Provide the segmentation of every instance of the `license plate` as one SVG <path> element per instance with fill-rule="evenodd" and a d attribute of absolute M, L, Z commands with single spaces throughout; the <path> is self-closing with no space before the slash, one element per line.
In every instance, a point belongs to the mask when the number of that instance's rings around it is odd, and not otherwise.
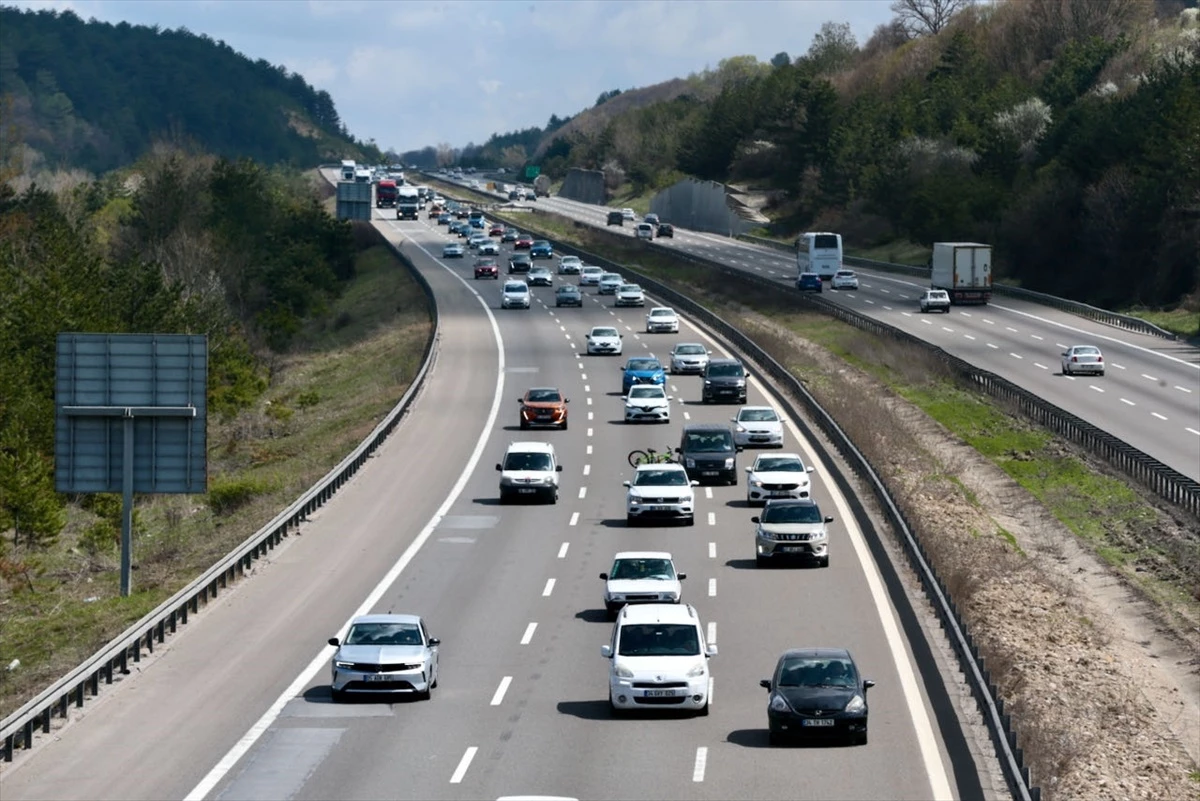
<path fill-rule="evenodd" d="M 803 552 L 807 549 L 801 546 L 784 546 L 780 549 L 786 553 L 798 553 Z"/>
<path fill-rule="evenodd" d="M 388 681 L 392 678 L 386 674 L 373 674 L 367 676 L 366 679 L 369 682 L 383 682 Z"/>
<path fill-rule="evenodd" d="M 518 492 L 522 494 L 532 494 L 537 491 L 533 488 L 518 488 Z"/>
<path fill-rule="evenodd" d="M 701 474 L 703 476 L 715 476 L 719 474 L 719 471 L 702 471 Z"/>
<path fill-rule="evenodd" d="M 668 511 L 672 508 L 669 506 L 658 505 L 646 507 L 648 511 L 654 511 L 659 512 L 664 511 Z"/>
<path fill-rule="evenodd" d="M 646 690 L 644 693 L 645 697 L 673 697 L 678 694 L 676 690 L 672 689 L 665 689 L 661 690 Z"/>
<path fill-rule="evenodd" d="M 836 722 L 832 719 L 806 719 L 802 720 L 802 726 L 809 727 L 833 727 Z"/>

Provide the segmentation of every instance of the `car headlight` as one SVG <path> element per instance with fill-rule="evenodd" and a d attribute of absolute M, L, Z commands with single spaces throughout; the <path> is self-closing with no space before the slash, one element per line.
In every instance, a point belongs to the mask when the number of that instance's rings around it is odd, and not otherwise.
<path fill-rule="evenodd" d="M 744 379 L 740 379 L 734 384 L 738 388 L 743 388 L 747 385 Z"/>
<path fill-rule="evenodd" d="M 351 662 L 342 660 L 335 660 L 334 663 L 335 667 L 342 669 L 349 669 L 353 667 L 355 663 Z"/>
<path fill-rule="evenodd" d="M 724 463 L 725 469 L 732 469 L 735 465 L 735 457 L 726 458 Z"/>
<path fill-rule="evenodd" d="M 755 479 L 750 482 L 751 486 L 761 488 L 764 482 L 758 479 Z"/>
<path fill-rule="evenodd" d="M 705 381 L 704 379 L 704 384 L 705 386 L 709 386 L 711 385 L 711 381 L 706 379 Z"/>
<path fill-rule="evenodd" d="M 777 693 L 773 693 L 770 698 L 769 707 L 770 711 L 785 712 L 789 711 L 789 706 L 783 696 Z"/>
<path fill-rule="evenodd" d="M 707 668 L 705 662 L 698 662 L 687 672 L 686 676 L 689 678 L 697 678 L 705 675 Z"/>
<path fill-rule="evenodd" d="M 630 506 L 635 506 L 639 505 L 641 501 L 640 498 L 633 496 L 629 496 L 628 501 Z"/>
<path fill-rule="evenodd" d="M 622 664 L 616 664 L 614 667 L 614 674 L 620 678 L 630 679 L 634 678 L 634 674 L 632 670 Z"/>
<path fill-rule="evenodd" d="M 827 531 L 819 531 L 810 533 L 809 540 L 814 542 L 826 540 L 828 536 Z"/>
<path fill-rule="evenodd" d="M 855 694 L 847 704 L 844 711 L 848 713 L 857 713 L 862 712 L 865 708 L 865 701 L 861 695 Z"/>
<path fill-rule="evenodd" d="M 739 425 L 735 427 L 738 433 L 745 433 L 746 429 L 743 426 Z"/>

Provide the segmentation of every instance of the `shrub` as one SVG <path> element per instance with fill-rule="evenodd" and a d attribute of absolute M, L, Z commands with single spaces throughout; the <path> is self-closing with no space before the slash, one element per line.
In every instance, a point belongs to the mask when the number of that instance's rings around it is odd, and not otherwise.
<path fill-rule="evenodd" d="M 216 515 L 223 515 L 234 511 L 244 506 L 256 497 L 269 491 L 269 484 L 261 478 L 246 476 L 225 478 L 214 481 L 207 495 L 207 501 L 210 508 Z"/>

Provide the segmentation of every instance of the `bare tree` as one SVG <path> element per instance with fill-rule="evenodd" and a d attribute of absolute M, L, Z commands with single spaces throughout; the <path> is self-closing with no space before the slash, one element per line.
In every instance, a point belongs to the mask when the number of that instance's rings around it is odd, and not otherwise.
<path fill-rule="evenodd" d="M 946 27 L 953 16 L 969 5 L 973 4 L 974 0 L 894 0 L 890 8 L 908 35 L 914 38 L 926 34 L 937 34 Z"/>

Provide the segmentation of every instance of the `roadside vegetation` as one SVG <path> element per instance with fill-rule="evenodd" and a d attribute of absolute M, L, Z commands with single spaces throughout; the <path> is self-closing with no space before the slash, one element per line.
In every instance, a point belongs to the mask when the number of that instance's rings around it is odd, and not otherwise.
<path fill-rule="evenodd" d="M 0 717 L 10 713 L 220 559 L 319 479 L 365 437 L 410 386 L 431 333 L 431 315 L 423 292 L 372 228 L 336 221 L 323 211 L 321 196 L 304 176 L 192 153 L 165 151 L 147 157 L 133 170 L 56 195 L 35 188 L 0 200 L 0 439 L 0 664 Z M 175 332 L 207 334 L 210 350 L 207 496 L 162 495 L 137 497 L 131 597 L 119 598 L 120 497 L 108 494 L 65 496 L 53 492 L 53 384 L 55 332 L 62 330 L 101 332 Z"/>
<path fill-rule="evenodd" d="M 649 251 L 635 241 L 539 211 L 512 223 L 630 266 L 690 296 L 740 328 L 797 375 L 868 456 L 919 533 L 933 561 L 980 644 L 989 670 L 1014 717 L 1019 737 L 1044 798 L 1184 798 L 1195 792 L 1190 776 L 1196 767 L 1159 721 L 1143 714 L 1139 680 L 1130 668 L 1112 669 L 1126 659 L 1100 621 L 1108 611 L 1074 588 L 1057 567 L 1069 557 L 1059 529 L 1096 556 L 1157 610 L 1153 623 L 1195 652 L 1200 646 L 1200 526 L 1082 452 L 949 375 L 939 361 L 921 348 L 878 338 L 819 313 L 798 311 L 785 295 L 717 270 Z M 1021 489 L 1005 489 L 1002 481 L 980 482 L 978 465 L 955 450 L 953 442 L 970 448 L 1009 477 Z M 1121 776 L 1121 783 L 1097 790 L 1098 777 Z M 1104 722 L 1116 716 L 1130 727 L 1117 733 Z M 1052 519 L 1038 523 L 1042 507 Z"/>

